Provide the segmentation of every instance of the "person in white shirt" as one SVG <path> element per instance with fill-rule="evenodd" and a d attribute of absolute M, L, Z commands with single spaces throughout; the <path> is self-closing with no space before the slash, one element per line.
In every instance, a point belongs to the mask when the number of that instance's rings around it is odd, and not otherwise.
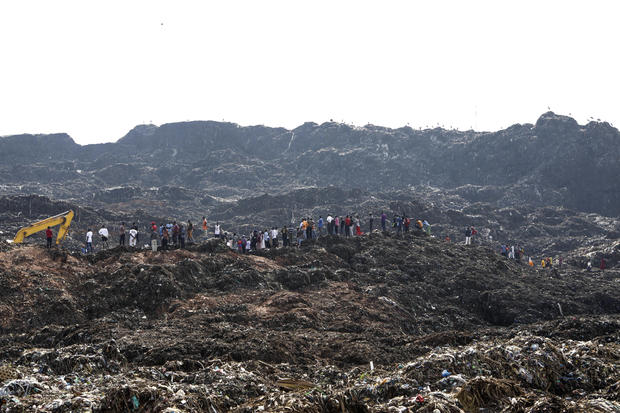
<path fill-rule="evenodd" d="M 261 249 L 265 249 L 266 247 L 266 241 L 265 237 L 269 238 L 268 237 L 268 235 L 266 231 L 263 233 L 261 233 L 260 242 L 260 247 Z"/>
<path fill-rule="evenodd" d="M 265 248 L 271 248 L 271 244 L 270 240 L 269 231 L 266 229 L 263 235 L 264 242 L 265 244 Z"/>
<path fill-rule="evenodd" d="M 270 236 L 272 245 L 274 248 L 278 246 L 278 242 L 277 239 L 278 235 L 278 231 L 275 227 L 273 228 L 272 228 Z"/>
<path fill-rule="evenodd" d="M 89 228 L 86 234 L 86 251 L 87 253 L 91 253 L 93 252 L 92 243 L 93 231 Z"/>
<path fill-rule="evenodd" d="M 220 238 L 220 235 L 221 231 L 219 221 L 215 226 L 214 228 L 215 238 Z"/>
<path fill-rule="evenodd" d="M 102 244 L 103 248 L 107 248 L 108 246 L 108 242 L 109 233 L 107 229 L 104 224 L 98 233 L 101 237 Z"/>
<path fill-rule="evenodd" d="M 333 226 L 332 221 L 333 223 L 333 217 L 330 215 L 328 215 L 326 219 L 327 225 L 327 231 L 329 235 L 333 235 Z"/>
<path fill-rule="evenodd" d="M 136 228 L 135 227 L 131 227 L 133 228 L 129 231 L 129 246 L 131 247 L 135 247 L 137 242 L 137 236 L 138 232 Z"/>

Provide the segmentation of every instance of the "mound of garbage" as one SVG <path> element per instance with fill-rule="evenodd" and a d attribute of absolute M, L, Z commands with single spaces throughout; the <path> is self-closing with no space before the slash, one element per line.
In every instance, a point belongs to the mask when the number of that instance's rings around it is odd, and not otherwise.
<path fill-rule="evenodd" d="M 137 195 L 141 204 L 160 209 L 157 204 L 168 204 L 170 212 L 182 204 L 197 208 L 208 205 L 217 197 L 233 199 L 248 198 L 264 192 L 279 193 L 301 188 L 325 186 L 334 182 L 346 182 L 347 187 L 370 191 L 402 189 L 403 185 L 421 185 L 429 182 L 445 191 L 468 184 L 484 187 L 477 196 L 492 199 L 511 198 L 517 193 L 520 203 L 562 207 L 616 217 L 620 211 L 620 187 L 614 176 L 620 175 L 620 132 L 607 122 L 591 122 L 581 126 L 572 118 L 547 111 L 533 124 L 517 124 L 495 132 L 460 131 L 440 128 L 417 130 L 407 127 L 393 129 L 370 125 L 359 127 L 337 122 L 326 122 L 320 125 L 309 122 L 291 130 L 258 126 L 243 127 L 232 123 L 207 121 L 138 126 L 114 143 L 80 146 L 67 134 L 9 136 L 0 138 L 0 171 L 3 193 L 53 195 L 61 199 L 76 199 L 85 204 L 133 210 Z M 163 157 L 167 160 L 160 165 L 152 161 Z M 41 155 L 33 161 L 31 154 L 35 152 Z M 19 168 L 27 161 L 29 168 Z"/>
<path fill-rule="evenodd" d="M 301 248 L 281 248 L 240 255 L 216 239 L 184 250 L 155 252 L 118 247 L 87 256 L 33 246 L 13 246 L 0 252 L 0 311 L 0 411 L 106 412 L 275 411 L 375 412 L 392 411 L 448 412 L 475 411 L 616 411 L 620 406 L 620 304 L 619 273 L 590 273 L 574 266 L 542 270 L 503 257 L 481 246 L 462 246 L 431 238 L 421 231 L 399 236 L 377 233 L 355 238 L 325 237 L 303 243 Z"/>

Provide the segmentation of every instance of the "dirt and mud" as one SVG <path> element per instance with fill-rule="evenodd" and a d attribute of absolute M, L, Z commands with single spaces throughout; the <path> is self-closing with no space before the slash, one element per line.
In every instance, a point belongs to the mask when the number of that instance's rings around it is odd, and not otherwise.
<path fill-rule="evenodd" d="M 185 249 L 157 253 L 117 248 L 86 256 L 29 245 L 0 247 L 0 411 L 103 412 L 283 411 L 304 412 L 496 412 L 611 412 L 620 410 L 620 272 L 616 270 L 587 272 L 577 266 L 541 270 L 507 259 L 482 246 L 465 246 L 444 242 L 417 231 L 402 238 L 379 233 L 354 238 L 324 237 L 296 248 L 283 248 L 242 255 L 214 240 Z"/>

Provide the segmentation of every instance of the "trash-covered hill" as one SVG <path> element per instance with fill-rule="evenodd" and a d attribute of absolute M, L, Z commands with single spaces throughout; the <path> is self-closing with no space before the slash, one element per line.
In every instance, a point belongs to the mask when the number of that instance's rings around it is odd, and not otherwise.
<path fill-rule="evenodd" d="M 543 271 L 510 261 L 484 247 L 455 245 L 416 232 L 401 238 L 379 233 L 354 238 L 322 237 L 299 248 L 281 248 L 241 256 L 215 240 L 183 250 L 154 253 L 117 248 L 86 256 L 32 246 L 8 246 L 0 251 L 1 321 L 0 399 L 2 411 L 193 411 L 231 411 L 376 412 L 383 411 L 460 412 L 486 408 L 492 411 L 616 411 L 619 407 L 620 274 L 617 270 L 588 273 L 573 266 Z"/>
<path fill-rule="evenodd" d="M 0 138 L 0 187 L 5 194 L 43 194 L 59 199 L 77 199 L 80 203 L 98 207 L 114 205 L 134 205 L 136 201 L 183 203 L 194 208 L 206 208 L 218 200 L 248 198 L 265 193 L 278 194 L 302 188 L 332 185 L 369 191 L 398 190 L 410 186 L 429 185 L 446 190 L 468 185 L 480 187 L 480 191 L 506 204 L 517 193 L 520 201 L 536 206 L 554 206 L 611 216 L 620 213 L 620 189 L 616 176 L 620 175 L 620 132 L 606 122 L 592 122 L 581 126 L 572 118 L 547 112 L 533 124 L 518 124 L 496 132 L 455 131 L 440 128 L 415 130 L 408 127 L 393 129 L 369 125 L 358 127 L 332 122 L 322 124 L 308 123 L 292 130 L 259 126 L 243 127 L 232 123 L 208 122 L 180 122 L 160 126 L 144 125 L 135 128 L 115 143 L 79 146 L 67 135 L 21 135 Z"/>

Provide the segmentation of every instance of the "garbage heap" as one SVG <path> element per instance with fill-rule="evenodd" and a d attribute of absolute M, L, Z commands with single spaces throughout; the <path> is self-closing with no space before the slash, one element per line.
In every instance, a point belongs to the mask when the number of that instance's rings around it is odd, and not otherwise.
<path fill-rule="evenodd" d="M 237 254 L 216 241 L 183 250 L 156 252 L 117 248 L 86 256 L 28 246 L 10 248 L 0 254 L 0 412 L 339 412 L 612 412 L 620 410 L 620 292 L 613 274 L 598 278 L 570 268 L 559 273 L 539 272 L 477 247 L 461 248 L 419 234 L 398 238 L 375 235 L 347 240 L 327 237 L 297 248 L 271 250 L 253 254 Z"/>

